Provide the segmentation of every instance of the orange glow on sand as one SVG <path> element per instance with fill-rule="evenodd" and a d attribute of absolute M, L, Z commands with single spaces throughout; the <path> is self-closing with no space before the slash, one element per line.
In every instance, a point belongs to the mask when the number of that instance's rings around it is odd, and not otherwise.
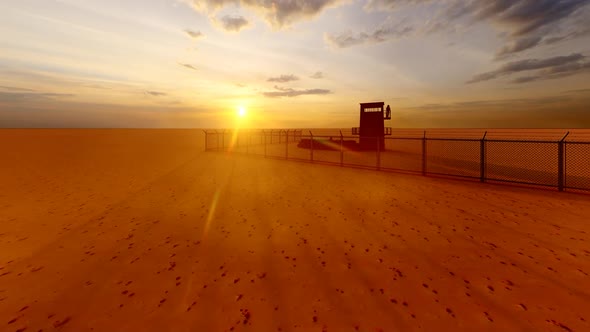
<path fill-rule="evenodd" d="M 332 331 L 465 331 L 492 330 L 494 325 L 501 331 L 550 330 L 546 316 L 574 331 L 588 331 L 583 309 L 589 305 L 584 295 L 590 263 L 583 256 L 588 244 L 590 205 L 585 195 L 561 195 L 537 190 L 328 166 L 204 151 L 203 133 L 198 130 L 115 130 L 57 129 L 0 131 L 0 146 L 5 153 L 5 171 L 0 173 L 2 211 L 0 217 L 0 279 L 3 291 L 0 303 L 0 322 L 10 322 L 11 330 L 46 330 L 49 323 L 65 331 L 111 331 L 123 326 L 130 331 L 192 330 L 197 331 L 271 331 L 298 325 L 293 331 L 327 330 Z M 347 152 L 345 162 L 374 161 Z M 64 141 L 71 150 L 85 154 L 63 154 Z M 245 141 L 240 140 L 233 151 L 243 151 Z M 270 150 L 284 147 L 283 142 L 266 146 Z M 324 141 L 337 151 L 339 141 Z M 580 240 L 567 242 L 567 251 L 562 242 L 572 237 Z M 317 150 L 315 156 L 320 157 L 328 151 Z M 56 314 L 48 323 L 46 313 Z M 227 110 L 235 117 L 236 107 Z"/>

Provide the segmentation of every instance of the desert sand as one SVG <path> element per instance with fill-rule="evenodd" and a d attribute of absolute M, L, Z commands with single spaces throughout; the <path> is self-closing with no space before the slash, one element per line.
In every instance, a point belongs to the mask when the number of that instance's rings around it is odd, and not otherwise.
<path fill-rule="evenodd" d="M 204 136 L 200 130 L 0 130 L 0 331 L 566 331 L 590 331 L 590 195 L 577 194 L 312 164 L 217 152 L 204 152 Z"/>

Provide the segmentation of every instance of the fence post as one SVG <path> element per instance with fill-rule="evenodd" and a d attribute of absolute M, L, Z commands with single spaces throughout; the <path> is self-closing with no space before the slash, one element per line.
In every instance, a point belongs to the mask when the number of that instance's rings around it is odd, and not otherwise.
<path fill-rule="evenodd" d="M 342 168 L 343 164 L 343 135 L 341 129 L 340 131 L 340 165 Z"/>
<path fill-rule="evenodd" d="M 222 132 L 222 150 L 225 151 L 225 130 L 226 132 L 225 128 Z"/>
<path fill-rule="evenodd" d="M 217 149 L 219 152 L 220 148 L 220 144 L 219 131 L 218 133 L 217 129 L 215 129 L 215 133 L 217 137 L 216 142 L 217 140 Z"/>
<path fill-rule="evenodd" d="M 285 159 L 288 159 L 288 152 L 289 136 L 289 130 L 284 131 L 286 132 L 285 149 Z"/>
<path fill-rule="evenodd" d="M 314 159 L 313 150 L 313 134 L 310 129 L 309 131 L 311 139 L 310 137 L 310 160 L 313 164 Z"/>
<path fill-rule="evenodd" d="M 266 159 L 267 155 L 267 137 L 266 132 L 267 131 L 263 130 L 263 136 L 264 152 L 264 156 Z"/>
<path fill-rule="evenodd" d="M 558 143 L 558 189 L 559 191 L 563 191 L 565 186 L 565 160 L 564 156 L 565 152 L 565 140 L 569 134 L 569 130 L 562 138 Z"/>
<path fill-rule="evenodd" d="M 205 133 L 205 151 L 209 150 L 208 149 L 208 132 L 205 130 L 202 131 Z"/>
<path fill-rule="evenodd" d="M 376 165 L 376 169 L 379 170 L 380 170 L 381 158 L 381 141 L 380 137 L 376 137 L 377 143 L 377 148 Z"/>
<path fill-rule="evenodd" d="M 483 136 L 480 142 L 480 182 L 485 182 L 486 176 L 485 171 L 486 167 L 485 140 L 487 133 L 487 131 L 485 131 Z"/>
<path fill-rule="evenodd" d="M 425 175 L 426 175 L 427 168 L 426 149 L 427 146 L 426 141 L 426 131 L 424 131 L 422 145 L 422 174 Z"/>

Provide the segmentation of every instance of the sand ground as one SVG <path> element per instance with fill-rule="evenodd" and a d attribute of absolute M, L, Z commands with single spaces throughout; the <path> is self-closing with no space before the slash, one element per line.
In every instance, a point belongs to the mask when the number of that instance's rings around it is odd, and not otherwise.
<path fill-rule="evenodd" d="M 293 162 L 204 151 L 201 131 L 178 130 L 0 130 L 0 331 L 435 331 L 590 331 L 590 196 Z"/>

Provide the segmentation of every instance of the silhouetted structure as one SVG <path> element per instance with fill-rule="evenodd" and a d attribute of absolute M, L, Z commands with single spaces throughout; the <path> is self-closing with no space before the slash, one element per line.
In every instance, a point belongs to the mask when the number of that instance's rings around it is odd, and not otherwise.
<path fill-rule="evenodd" d="M 384 120 L 391 120 L 391 112 L 389 104 L 384 112 L 384 102 L 372 102 L 370 103 L 360 103 L 360 127 L 351 128 L 353 135 L 359 135 L 359 146 L 361 150 L 371 150 L 384 149 L 385 145 L 384 135 L 391 135 L 391 127 L 384 127 Z"/>

